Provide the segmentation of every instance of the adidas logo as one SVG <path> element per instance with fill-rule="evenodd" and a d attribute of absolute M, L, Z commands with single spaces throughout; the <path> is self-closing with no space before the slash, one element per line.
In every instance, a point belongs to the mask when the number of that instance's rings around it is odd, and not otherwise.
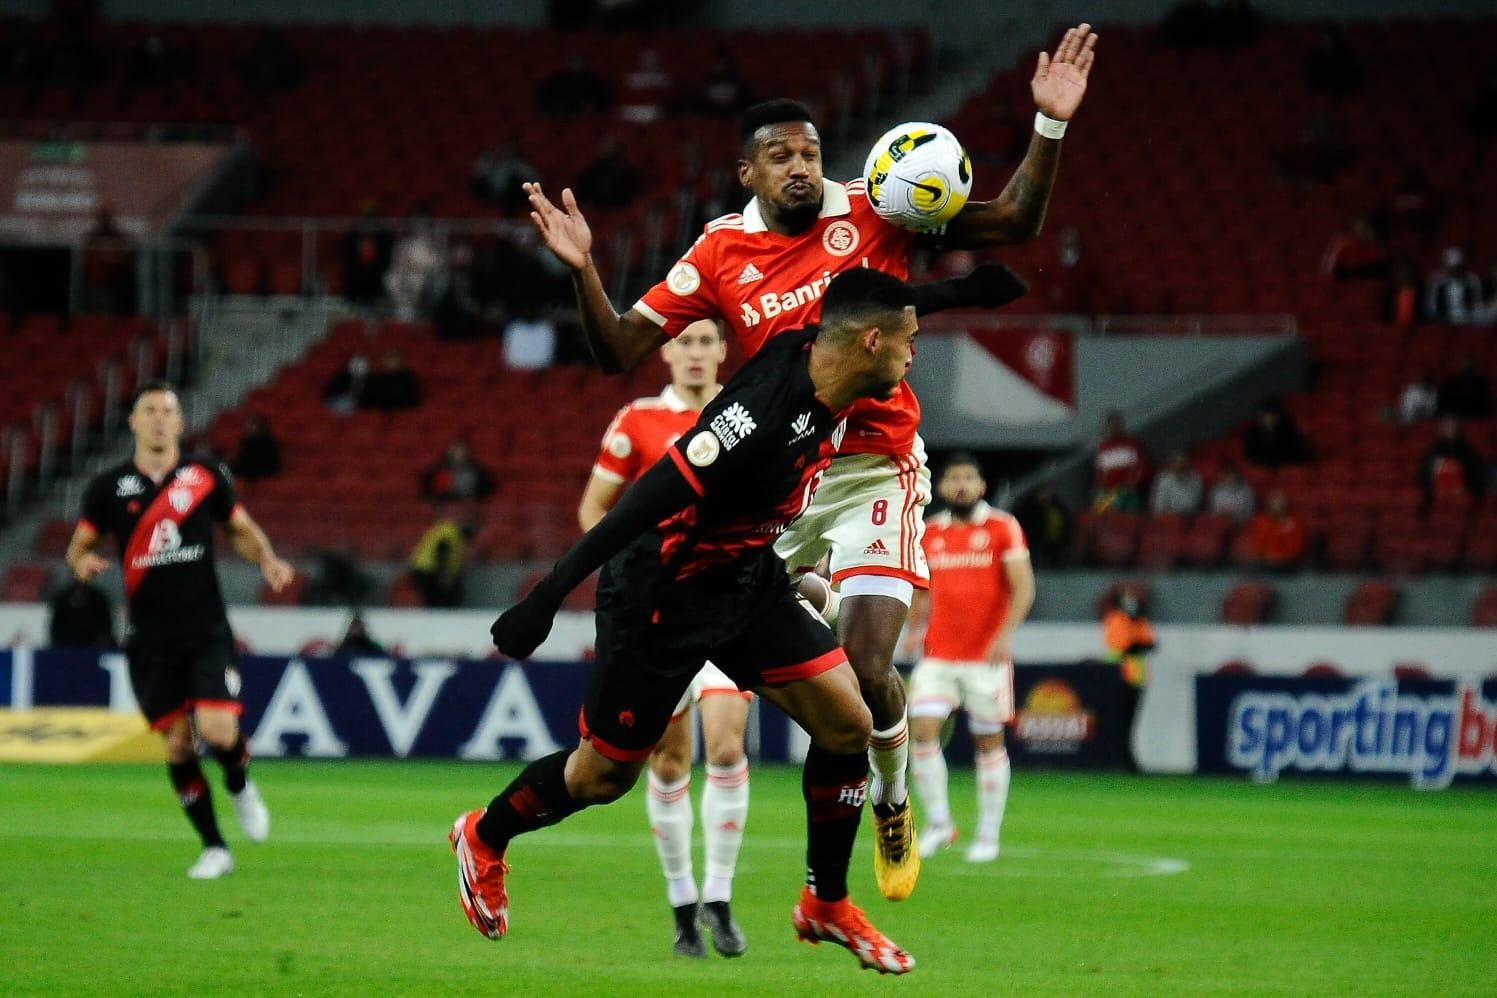
<path fill-rule="evenodd" d="M 751 262 L 745 266 L 738 279 L 737 284 L 741 286 L 758 281 L 762 280 L 764 277 L 763 273 Z"/>
<path fill-rule="evenodd" d="M 875 539 L 872 543 L 867 546 L 863 552 L 865 556 L 877 555 L 880 556 L 887 556 L 891 553 L 881 539 Z"/>

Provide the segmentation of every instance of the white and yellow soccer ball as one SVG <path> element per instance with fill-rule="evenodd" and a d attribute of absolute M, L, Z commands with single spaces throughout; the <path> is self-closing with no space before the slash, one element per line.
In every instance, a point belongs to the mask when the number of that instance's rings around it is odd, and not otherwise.
<path fill-rule="evenodd" d="M 932 230 L 948 222 L 960 212 L 970 196 L 973 176 L 970 158 L 956 136 L 944 126 L 927 122 L 907 122 L 890 129 L 874 145 L 868 154 L 863 172 L 866 196 L 877 214 L 894 224 L 918 231 Z"/>

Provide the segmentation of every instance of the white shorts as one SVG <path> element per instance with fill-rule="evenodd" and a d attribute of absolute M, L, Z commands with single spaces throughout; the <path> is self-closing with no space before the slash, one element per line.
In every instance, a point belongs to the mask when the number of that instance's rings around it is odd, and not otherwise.
<path fill-rule="evenodd" d="M 742 691 L 715 665 L 709 662 L 697 674 L 678 704 L 673 714 L 673 721 L 685 715 L 693 704 L 700 702 L 703 697 L 715 695 L 733 695 L 750 701 L 754 695 L 750 692 Z"/>
<path fill-rule="evenodd" d="M 913 452 L 900 458 L 871 454 L 857 454 L 833 459 L 816 492 L 810 507 L 779 539 L 774 548 L 793 574 L 814 569 L 830 549 L 831 582 L 838 585 L 851 576 L 880 576 L 920 588 L 928 586 L 929 572 L 921 542 L 924 532 L 923 508 L 931 501 L 931 481 L 923 443 L 917 436 Z"/>
<path fill-rule="evenodd" d="M 931 717 L 943 719 L 958 708 L 966 710 L 972 734 L 996 734 L 1014 720 L 1013 663 L 961 662 L 924 658 L 916 664 L 910 680 L 908 713 L 912 717 Z"/>

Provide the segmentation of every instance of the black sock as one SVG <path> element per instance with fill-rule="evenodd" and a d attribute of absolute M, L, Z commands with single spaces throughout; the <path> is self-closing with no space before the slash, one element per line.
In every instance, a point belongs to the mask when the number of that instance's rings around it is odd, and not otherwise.
<path fill-rule="evenodd" d="M 571 753 L 571 749 L 563 749 L 533 762 L 491 802 L 484 816 L 477 822 L 476 829 L 479 838 L 492 849 L 503 853 L 512 837 L 557 823 L 586 806 L 574 801 L 566 789 L 564 773 L 566 762 Z"/>
<path fill-rule="evenodd" d="M 215 817 L 210 789 L 197 760 L 194 758 L 184 763 L 168 763 L 169 776 L 181 806 L 206 847 L 222 847 L 226 844 L 219 831 Z"/>
<path fill-rule="evenodd" d="M 224 771 L 226 789 L 232 794 L 238 794 L 243 790 L 247 781 L 247 769 L 250 758 L 245 740 L 241 733 L 234 745 L 225 749 L 212 747 L 212 753 Z"/>
<path fill-rule="evenodd" d="M 868 763 L 866 752 L 844 755 L 830 753 L 813 743 L 810 747 L 803 767 L 803 793 L 807 809 L 807 883 L 816 898 L 830 902 L 841 900 L 848 895 L 847 880 L 848 869 L 866 795 Z"/>

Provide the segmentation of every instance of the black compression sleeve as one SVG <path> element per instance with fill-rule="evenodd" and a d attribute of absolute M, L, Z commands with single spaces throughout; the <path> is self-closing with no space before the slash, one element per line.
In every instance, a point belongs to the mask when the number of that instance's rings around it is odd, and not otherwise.
<path fill-rule="evenodd" d="M 963 277 L 914 286 L 917 316 L 957 308 L 996 308 L 1021 298 L 1028 291 L 1028 285 L 1008 268 L 998 263 L 984 263 Z"/>

